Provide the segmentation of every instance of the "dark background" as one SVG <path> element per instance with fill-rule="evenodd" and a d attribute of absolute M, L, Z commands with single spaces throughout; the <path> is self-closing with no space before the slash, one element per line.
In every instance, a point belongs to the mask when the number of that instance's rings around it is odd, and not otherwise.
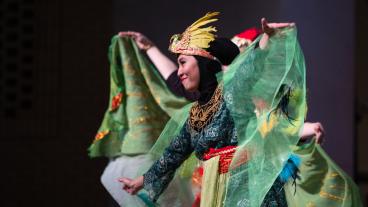
<path fill-rule="evenodd" d="M 181 33 L 189 24 L 209 11 L 218 11 L 222 13 L 217 25 L 220 36 L 230 37 L 246 28 L 260 25 L 260 17 L 267 17 L 270 22 L 293 21 L 297 23 L 300 42 L 304 51 L 308 68 L 307 72 L 309 107 L 308 121 L 321 121 L 327 132 L 327 140 L 324 147 L 334 160 L 358 182 L 366 198 L 368 190 L 367 142 L 368 134 L 368 97 L 367 68 L 368 4 L 367 0 L 328 0 L 324 1 L 266 0 L 255 1 L 227 0 L 173 0 L 137 1 L 109 0 L 105 1 L 37 0 L 0 0 L 0 129 L 1 189 L 0 206 L 108 206 L 109 196 L 100 183 L 99 178 L 108 160 L 102 159 L 89 160 L 86 149 L 93 139 L 108 103 L 109 87 L 109 70 L 107 58 L 107 49 L 111 37 L 119 31 L 134 30 L 144 33 L 166 53 L 170 36 L 175 33 Z"/>

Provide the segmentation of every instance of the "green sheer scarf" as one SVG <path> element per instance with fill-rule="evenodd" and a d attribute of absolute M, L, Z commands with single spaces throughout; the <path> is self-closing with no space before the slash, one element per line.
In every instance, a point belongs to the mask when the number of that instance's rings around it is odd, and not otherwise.
<path fill-rule="evenodd" d="M 234 120 L 238 134 L 239 148 L 233 160 L 232 168 L 226 190 L 225 206 L 260 206 L 265 196 L 281 171 L 285 163 L 292 152 L 291 147 L 296 145 L 299 139 L 299 132 L 303 125 L 306 112 L 305 87 L 305 68 L 303 55 L 296 38 L 296 28 L 289 28 L 278 31 L 269 41 L 267 48 L 262 50 L 257 47 L 260 37 L 245 51 L 236 58 L 225 73 L 218 74 L 219 82 L 223 82 L 224 86 L 223 92 L 225 102 Z M 168 144 L 179 132 L 189 114 L 190 104 L 169 121 L 150 153 L 154 159 L 158 159 Z M 192 155 L 181 167 L 177 172 L 177 176 L 186 176 L 190 175 L 197 163 Z M 286 107 L 280 107 L 286 95 L 290 99 Z M 280 109 L 286 108 L 287 116 Z M 246 164 L 242 161 L 246 156 Z"/>
<path fill-rule="evenodd" d="M 226 103 L 234 120 L 238 135 L 239 146 L 232 163 L 225 201 L 226 206 L 260 206 L 265 196 L 282 170 L 292 152 L 291 147 L 296 145 L 299 139 L 299 133 L 304 123 L 306 112 L 306 103 L 305 66 L 303 54 L 297 40 L 297 32 L 295 27 L 279 30 L 269 40 L 266 48 L 261 50 L 255 47 L 261 37 L 234 61 L 227 72 L 223 75 L 224 87 L 224 95 Z"/>
<path fill-rule="evenodd" d="M 95 140 L 89 148 L 89 157 L 96 157 L 102 156 L 109 157 L 115 157 L 123 154 L 130 155 L 140 154 L 148 152 L 156 141 L 169 118 L 176 111 L 188 103 L 185 99 L 177 97 L 171 93 L 166 84 L 154 66 L 140 50 L 132 39 L 128 38 L 121 38 L 115 35 L 112 39 L 108 54 L 110 65 L 110 99 L 108 108 L 105 113 L 102 123 L 99 129 Z"/>
<path fill-rule="evenodd" d="M 297 31 L 295 27 L 279 30 L 269 40 L 267 47 L 261 50 L 258 46 L 260 37 L 233 61 L 226 72 L 218 75 L 219 82 L 223 82 L 224 100 L 234 120 L 238 135 L 239 145 L 230 170 L 229 181 L 226 185 L 226 194 L 223 205 L 231 207 L 236 206 L 260 206 L 266 194 L 282 170 L 290 155 L 295 154 L 299 155 L 302 161 L 300 174 L 301 180 L 297 180 L 296 195 L 294 192 L 295 188 L 288 183 L 285 188 L 289 206 L 323 206 L 327 205 L 336 206 L 361 206 L 358 188 L 350 178 L 339 168 L 333 162 L 320 147 L 312 143 L 303 147 L 298 147 L 299 135 L 305 119 L 307 106 L 306 101 L 305 63 L 303 54 L 297 40 Z M 188 117 L 191 103 L 179 110 L 173 112 L 170 120 L 162 131 L 161 135 L 149 152 L 153 160 L 157 160 L 171 141 L 180 131 Z M 175 175 L 184 178 L 190 178 L 194 169 L 198 165 L 198 161 L 193 154 L 189 159 L 184 162 Z M 321 197 L 336 196 L 334 202 Z M 151 166 L 142 166 L 142 175 Z M 325 182 L 329 176 L 335 176 L 335 180 Z M 321 188 L 315 183 L 323 183 Z M 345 201 L 336 201 L 336 199 L 342 199 Z"/>
<path fill-rule="evenodd" d="M 353 181 L 343 170 L 338 167 L 318 144 L 317 145 L 314 140 L 312 142 L 299 146 L 295 146 L 293 149 L 294 153 L 301 158 L 301 164 L 299 168 L 299 179 L 297 179 L 295 183 L 290 182 L 285 185 L 285 192 L 289 206 L 308 206 L 312 207 L 323 206 L 348 207 L 359 207 L 363 206 L 362 203 L 359 190 L 357 186 Z"/>

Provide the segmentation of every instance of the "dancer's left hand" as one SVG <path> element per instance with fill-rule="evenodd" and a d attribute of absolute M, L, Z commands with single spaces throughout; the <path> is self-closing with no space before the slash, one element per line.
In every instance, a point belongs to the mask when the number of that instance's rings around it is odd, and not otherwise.
<path fill-rule="evenodd" d="M 280 29 L 288 27 L 294 27 L 295 25 L 295 23 L 294 22 L 284 23 L 267 23 L 269 22 L 265 19 L 267 18 L 262 18 L 261 21 L 262 29 L 264 33 L 270 36 L 272 36 L 275 32 L 276 29 Z"/>
<path fill-rule="evenodd" d="M 315 137 L 316 141 L 318 144 L 322 144 L 324 141 L 325 135 L 325 131 L 321 123 L 317 122 L 318 123 L 312 123 L 314 124 L 313 127 L 315 133 Z"/>
<path fill-rule="evenodd" d="M 300 136 L 301 138 L 301 140 L 305 140 L 311 137 L 315 137 L 316 141 L 316 143 L 321 144 L 323 143 L 325 135 L 325 131 L 322 124 L 318 122 L 313 123 L 307 122 L 305 123 L 304 124 L 303 129 Z"/>
<path fill-rule="evenodd" d="M 262 18 L 261 21 L 262 31 L 263 29 L 264 34 L 261 39 L 259 44 L 261 49 L 264 49 L 266 46 L 270 37 L 275 34 L 276 30 L 276 29 L 280 29 L 288 27 L 294 27 L 295 25 L 295 23 L 294 22 L 284 23 L 267 23 L 269 22 L 265 19 L 267 18 Z"/>

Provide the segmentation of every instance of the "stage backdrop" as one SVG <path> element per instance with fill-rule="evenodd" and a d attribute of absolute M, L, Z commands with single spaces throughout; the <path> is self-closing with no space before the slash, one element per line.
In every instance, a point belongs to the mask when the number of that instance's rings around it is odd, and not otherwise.
<path fill-rule="evenodd" d="M 327 140 L 324 147 L 343 169 L 352 174 L 353 170 L 354 139 L 353 126 L 354 45 L 355 41 L 354 1 L 348 0 L 323 1 L 267 0 L 254 1 L 236 0 L 157 0 L 150 1 L 124 0 L 90 1 L 60 0 L 0 0 L 0 96 L 1 162 L 2 194 L 0 200 L 0 206 L 12 207 L 33 206 L 41 207 L 46 206 L 61 207 L 70 206 L 108 206 L 108 195 L 100 183 L 99 177 L 107 162 L 106 158 L 91 160 L 87 157 L 87 147 L 91 142 L 99 126 L 108 103 L 109 87 L 109 69 L 107 57 L 107 48 L 113 35 L 122 30 L 134 30 L 142 32 L 154 41 L 163 51 L 167 51 L 168 41 L 172 34 L 182 32 L 184 28 L 208 11 L 222 11 L 221 19 L 218 23 L 219 35 L 230 37 L 246 28 L 260 25 L 260 17 L 266 17 L 271 21 L 294 21 L 298 24 L 300 41 L 305 53 L 308 68 L 309 108 L 308 121 L 321 121 L 327 130 Z"/>

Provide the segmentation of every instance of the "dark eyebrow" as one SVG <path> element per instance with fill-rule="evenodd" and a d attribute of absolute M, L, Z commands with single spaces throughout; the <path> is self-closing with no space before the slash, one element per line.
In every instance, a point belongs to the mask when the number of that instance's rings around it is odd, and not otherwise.
<path fill-rule="evenodd" d="M 183 59 L 183 57 L 179 57 L 178 59 L 178 63 L 180 63 Z"/>

